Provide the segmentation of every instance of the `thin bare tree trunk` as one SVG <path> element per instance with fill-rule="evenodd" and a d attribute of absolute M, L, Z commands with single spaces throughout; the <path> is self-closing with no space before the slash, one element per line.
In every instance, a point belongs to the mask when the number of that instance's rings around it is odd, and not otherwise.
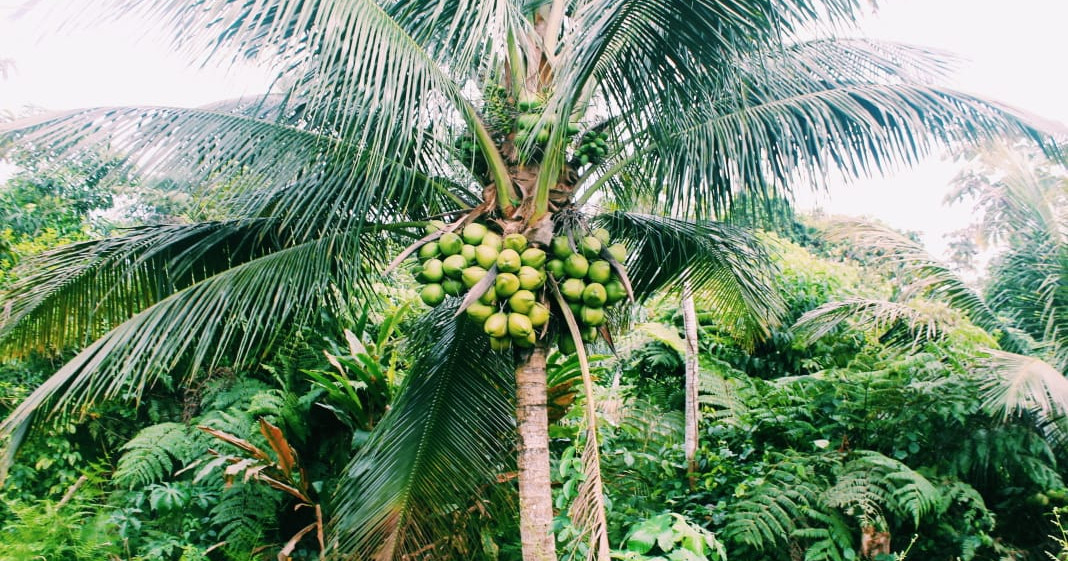
<path fill-rule="evenodd" d="M 696 453 L 698 445 L 698 430 L 700 418 L 700 411 L 698 405 L 698 334 L 695 304 L 688 283 L 684 285 L 681 304 L 683 313 L 685 348 L 685 429 L 684 450 L 691 489 L 696 487 Z"/>
<path fill-rule="evenodd" d="M 552 532 L 553 516 L 548 443 L 548 426 L 546 372 L 546 349 L 539 345 L 534 348 L 530 356 L 516 371 L 517 394 L 517 425 L 519 440 L 517 463 L 518 467 L 520 533 L 523 561 L 556 561 L 555 538 Z"/>

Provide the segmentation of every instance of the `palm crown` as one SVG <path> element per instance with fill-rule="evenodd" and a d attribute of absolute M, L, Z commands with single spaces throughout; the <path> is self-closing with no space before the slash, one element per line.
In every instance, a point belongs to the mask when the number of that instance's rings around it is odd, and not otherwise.
<path fill-rule="evenodd" d="M 379 274 L 400 248 L 421 239 L 424 222 L 439 217 L 457 226 L 478 219 L 543 242 L 554 234 L 602 225 L 631 249 L 625 265 L 636 298 L 685 282 L 732 314 L 750 333 L 775 320 L 777 305 L 766 298 L 760 248 L 744 231 L 716 222 L 743 193 L 750 202 L 787 194 L 792 184 L 821 185 L 833 170 L 855 177 L 913 161 L 935 142 L 970 141 L 1002 132 L 1042 137 L 1033 120 L 995 103 L 933 85 L 946 70 L 932 53 L 912 47 L 865 41 L 799 37 L 851 21 L 857 1 L 758 0 L 474 2 L 461 0 L 320 2 L 262 0 L 250 3 L 107 2 L 147 13 L 182 34 L 179 44 L 202 56 L 267 60 L 278 69 L 277 91 L 254 102 L 240 101 L 193 109 L 142 107 L 79 110 L 6 125 L 2 146 L 47 146 L 68 156 L 106 141 L 145 173 L 183 174 L 225 188 L 231 219 L 208 223 L 145 226 L 116 237 L 59 248 L 28 264 L 19 282 L 6 294 L 0 348 L 5 355 L 75 347 L 83 349 L 0 425 L 2 432 L 20 434 L 35 412 L 46 406 L 75 411 L 103 398 L 129 397 L 165 375 L 188 379 L 218 361 L 253 362 L 293 329 L 315 322 L 321 309 L 342 307 L 351 295 L 372 299 Z M 452 503 L 495 477 L 511 450 L 511 368 L 530 362 L 527 353 L 474 362 L 458 349 L 470 341 L 469 329 L 441 310 L 427 317 L 434 334 L 413 368 L 407 389 L 367 450 L 350 467 L 353 482 L 338 491 L 337 543 L 342 550 L 386 558 L 428 542 L 443 513 L 428 505 Z M 477 411 L 476 419 L 456 417 L 456 411 Z M 648 214 L 622 211 L 640 204 Z"/>

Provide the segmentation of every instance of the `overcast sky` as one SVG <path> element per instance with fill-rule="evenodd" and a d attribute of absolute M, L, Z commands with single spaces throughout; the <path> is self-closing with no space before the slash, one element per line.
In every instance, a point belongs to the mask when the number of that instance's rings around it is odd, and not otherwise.
<path fill-rule="evenodd" d="M 265 81 L 254 73 L 234 75 L 217 68 L 195 69 L 163 44 L 142 38 L 136 25 L 109 23 L 42 38 L 39 23 L 24 19 L 11 22 L 9 17 L 23 1 L 0 0 L 0 59 L 13 59 L 16 69 L 0 82 L 0 110 L 15 110 L 27 104 L 56 109 L 101 105 L 153 104 L 191 106 L 262 90 Z M 882 0 L 878 11 L 864 21 L 863 35 L 944 49 L 962 56 L 963 62 L 953 86 L 998 100 L 1068 124 L 1068 73 L 1064 72 L 1068 0 Z M 938 254 L 944 246 L 941 236 L 969 222 L 968 208 L 945 208 L 940 201 L 957 168 L 935 156 L 915 168 L 884 178 L 835 188 L 829 196 L 803 195 L 798 202 L 805 207 L 821 207 L 829 213 L 878 216 L 896 227 L 924 232 L 926 242 Z M 78 0 L 50 0 L 53 6 L 77 5 Z"/>

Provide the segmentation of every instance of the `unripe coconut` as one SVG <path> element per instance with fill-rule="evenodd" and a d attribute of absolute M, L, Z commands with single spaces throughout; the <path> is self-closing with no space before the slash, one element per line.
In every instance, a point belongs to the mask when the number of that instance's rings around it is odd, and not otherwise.
<path fill-rule="evenodd" d="M 498 256 L 498 251 L 492 247 L 485 245 L 480 245 L 475 248 L 474 261 L 480 266 L 488 270 L 490 268 L 495 264 Z"/>
<path fill-rule="evenodd" d="M 513 338 L 512 341 L 515 346 L 521 348 L 533 348 L 536 343 L 537 338 L 536 333 L 532 332 L 523 338 Z"/>
<path fill-rule="evenodd" d="M 530 130 L 538 123 L 541 118 L 541 113 L 523 113 L 518 115 L 516 121 L 517 128 L 521 130 Z"/>
<path fill-rule="evenodd" d="M 506 337 L 508 334 L 508 314 L 501 312 L 496 312 L 489 316 L 485 321 L 483 325 L 483 329 L 486 334 L 496 338 Z"/>
<path fill-rule="evenodd" d="M 461 249 L 460 255 L 469 263 L 473 263 L 475 260 L 476 250 L 476 246 L 468 244 L 464 244 Z"/>
<path fill-rule="evenodd" d="M 522 289 L 515 292 L 508 300 L 509 309 L 514 312 L 524 314 L 528 314 L 538 300 L 532 291 Z"/>
<path fill-rule="evenodd" d="M 439 249 L 442 255 L 448 256 L 458 254 L 461 252 L 463 245 L 463 241 L 461 237 L 453 232 L 447 232 L 440 237 L 438 241 Z"/>
<path fill-rule="evenodd" d="M 521 234 L 515 233 L 513 234 L 509 234 L 505 236 L 503 242 L 504 248 L 513 250 L 520 253 L 527 248 L 527 240 L 525 236 Z"/>
<path fill-rule="evenodd" d="M 461 254 L 456 254 L 446 257 L 443 261 L 443 270 L 445 275 L 451 278 L 460 278 L 462 272 L 468 265 L 467 261 Z"/>
<path fill-rule="evenodd" d="M 467 316 L 480 325 L 484 324 L 489 317 L 495 313 L 496 309 L 492 306 L 477 302 L 473 302 L 465 311 Z"/>
<path fill-rule="evenodd" d="M 607 299 L 607 293 L 605 287 L 599 283 L 590 283 L 584 288 L 582 295 L 582 300 L 585 305 L 589 307 L 599 308 L 603 306 Z"/>
<path fill-rule="evenodd" d="M 548 307 L 540 303 L 536 302 L 527 314 L 531 321 L 532 326 L 535 328 L 539 328 L 545 325 L 550 320 L 550 311 Z"/>
<path fill-rule="evenodd" d="M 601 240 L 593 236 L 586 236 L 581 240 L 579 248 L 582 254 L 589 258 L 594 258 L 598 257 L 603 246 Z"/>
<path fill-rule="evenodd" d="M 545 277 L 541 271 L 529 266 L 522 266 L 517 275 L 519 279 L 521 288 L 528 290 L 536 290 L 544 285 Z"/>
<path fill-rule="evenodd" d="M 562 260 L 574 253 L 569 240 L 568 236 L 556 236 L 551 240 L 550 248 L 554 256 Z"/>
<path fill-rule="evenodd" d="M 456 296 L 463 294 L 465 288 L 462 282 L 459 280 L 451 278 L 445 278 L 441 283 L 446 294 Z"/>
<path fill-rule="evenodd" d="M 497 298 L 508 298 L 521 288 L 519 278 L 514 273 L 500 273 L 495 277 L 494 287 Z"/>
<path fill-rule="evenodd" d="M 487 231 L 482 240 L 481 245 L 490 247 L 497 251 L 501 250 L 503 246 L 503 241 L 500 235 L 491 231 Z"/>
<path fill-rule="evenodd" d="M 477 266 L 470 266 L 462 270 L 461 279 L 465 287 L 469 289 L 479 282 L 487 274 L 487 270 L 476 265 Z"/>
<path fill-rule="evenodd" d="M 569 333 L 565 333 L 560 336 L 558 340 L 558 347 L 561 353 L 568 355 L 574 354 L 577 350 L 576 344 Z"/>
<path fill-rule="evenodd" d="M 587 306 L 583 306 L 580 313 L 580 319 L 585 325 L 594 327 L 602 325 L 606 320 L 603 308 Z"/>
<path fill-rule="evenodd" d="M 599 330 L 595 326 L 591 326 L 587 325 L 580 328 L 580 336 L 583 341 L 587 343 L 593 343 L 597 338 L 599 334 Z"/>
<path fill-rule="evenodd" d="M 524 250 L 520 255 L 522 264 L 528 266 L 536 268 L 540 268 L 546 263 L 546 253 L 540 249 L 531 247 Z"/>
<path fill-rule="evenodd" d="M 564 264 L 564 269 L 566 276 L 573 278 L 580 279 L 586 277 L 588 272 L 589 264 L 588 260 L 582 255 L 575 253 L 565 259 Z"/>
<path fill-rule="evenodd" d="M 466 225 L 462 231 L 462 238 L 467 244 L 478 245 L 483 241 L 484 237 L 488 230 L 483 224 L 477 223 L 472 223 L 467 225 Z"/>
<path fill-rule="evenodd" d="M 444 275 L 443 268 L 443 261 L 434 258 L 424 262 L 420 274 L 423 281 L 429 283 L 437 283 L 441 281 Z"/>
<path fill-rule="evenodd" d="M 494 286 L 489 286 L 483 294 L 479 298 L 479 302 L 488 305 L 497 305 L 497 298 L 496 291 Z"/>
<path fill-rule="evenodd" d="M 509 313 L 507 316 L 508 334 L 515 339 L 521 339 L 526 338 L 533 333 L 533 327 L 529 317 L 524 314 L 518 313 Z"/>
<path fill-rule="evenodd" d="M 604 284 L 611 280 L 613 273 L 611 264 L 607 261 L 603 260 L 597 260 L 590 264 L 587 274 L 587 278 L 592 282 Z"/>
<path fill-rule="evenodd" d="M 606 294 L 607 295 L 606 304 L 613 304 L 626 298 L 627 294 L 625 287 L 619 279 L 613 279 L 605 284 Z"/>
<path fill-rule="evenodd" d="M 584 281 L 578 278 L 569 278 L 560 285 L 560 290 L 565 299 L 570 302 L 578 302 L 582 300 L 582 294 L 585 288 L 585 284 Z"/>
<path fill-rule="evenodd" d="M 444 300 L 445 296 L 445 292 L 441 284 L 433 283 L 424 286 L 420 292 L 420 298 L 427 305 L 432 307 L 441 304 Z"/>
<path fill-rule="evenodd" d="M 502 337 L 490 337 L 490 346 L 491 350 L 500 352 L 501 351 L 508 351 L 511 347 L 511 338 L 507 336 Z"/>
<path fill-rule="evenodd" d="M 573 302 L 568 302 L 567 304 L 572 314 L 576 318 L 580 318 L 580 316 L 583 305 L 580 298 L 580 300 Z"/>
<path fill-rule="evenodd" d="M 610 235 L 609 231 L 603 228 L 597 228 L 591 232 L 591 235 L 601 241 L 603 245 L 607 246 L 610 242 Z"/>
<path fill-rule="evenodd" d="M 437 257 L 439 254 L 438 242 L 431 241 L 420 247 L 418 251 L 418 257 L 420 261 L 425 261 Z"/>
<path fill-rule="evenodd" d="M 562 279 L 565 275 L 564 260 L 554 258 L 546 262 L 545 268 L 552 277 L 556 279 Z"/>
<path fill-rule="evenodd" d="M 426 225 L 424 229 L 427 235 L 438 231 L 445 228 L 446 224 L 442 221 L 438 220 L 430 220 Z"/>
<path fill-rule="evenodd" d="M 622 263 L 626 260 L 627 254 L 627 250 L 626 246 L 620 243 L 610 245 L 607 249 L 608 252 L 617 262 Z"/>
<path fill-rule="evenodd" d="M 497 258 L 496 263 L 499 271 L 503 272 L 514 273 L 518 272 L 522 265 L 519 253 L 512 249 L 507 248 L 500 251 Z"/>

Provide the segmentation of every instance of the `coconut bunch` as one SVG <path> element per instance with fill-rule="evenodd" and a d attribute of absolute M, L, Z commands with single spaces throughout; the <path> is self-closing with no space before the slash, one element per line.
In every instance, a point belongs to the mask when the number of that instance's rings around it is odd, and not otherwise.
<path fill-rule="evenodd" d="M 536 330 L 546 325 L 549 319 L 549 308 L 542 302 L 546 276 L 545 268 L 546 254 L 544 250 L 529 246 L 527 239 L 521 234 L 500 235 L 481 223 L 475 222 L 465 225 L 460 234 L 445 232 L 435 240 L 424 243 L 416 253 L 421 263 L 416 272 L 416 279 L 424 284 L 419 296 L 428 306 L 438 306 L 448 296 L 467 296 L 462 306 L 466 315 L 483 326 L 494 350 L 503 350 L 513 346 L 532 347 L 537 339 Z M 431 222 L 428 234 L 445 226 L 441 222 Z"/>
<path fill-rule="evenodd" d="M 595 164 L 603 160 L 607 152 L 609 138 L 607 133 L 602 131 L 599 132 L 591 131 L 583 136 L 575 152 L 575 163 L 580 167 L 591 163 Z"/>
<path fill-rule="evenodd" d="M 622 243 L 612 243 L 607 229 L 599 228 L 578 239 L 564 235 L 553 237 L 550 250 L 552 257 L 546 264 L 548 272 L 556 283 L 563 298 L 577 322 L 583 341 L 592 342 L 597 338 L 600 327 L 606 322 L 606 308 L 628 298 L 628 292 L 624 282 L 625 272 L 623 265 L 628 251 Z M 566 354 L 574 353 L 574 341 L 564 329 L 559 339 L 559 349 Z"/>
<path fill-rule="evenodd" d="M 600 228 L 579 239 L 567 234 L 555 237 L 547 249 L 530 244 L 525 236 L 515 233 L 502 236 L 482 223 L 472 222 L 463 227 L 459 234 L 449 230 L 444 223 L 434 221 L 427 225 L 428 239 L 415 252 L 419 262 L 414 276 L 421 284 L 420 297 L 427 306 L 438 306 L 449 296 L 464 297 L 460 310 L 482 327 L 494 351 L 533 347 L 539 338 L 549 332 L 549 320 L 563 310 L 551 311 L 547 281 L 549 274 L 579 326 L 583 341 L 592 342 L 598 335 L 598 330 L 605 322 L 605 308 L 628 297 L 622 264 L 626 257 L 626 248 L 621 244 L 611 244 L 609 233 Z M 563 353 L 575 352 L 575 343 L 568 333 L 565 320 L 560 315 L 554 332 L 560 333 L 559 346 Z"/>

